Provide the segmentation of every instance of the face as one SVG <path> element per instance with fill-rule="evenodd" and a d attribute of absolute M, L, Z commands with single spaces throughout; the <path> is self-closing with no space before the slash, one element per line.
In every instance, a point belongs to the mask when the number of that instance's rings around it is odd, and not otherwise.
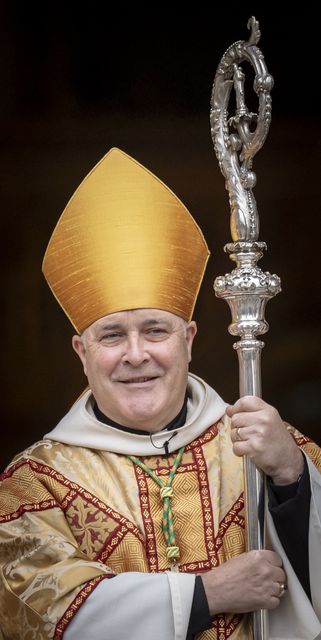
<path fill-rule="evenodd" d="M 156 309 L 137 309 L 107 315 L 94 323 L 80 336 L 73 336 L 73 347 L 81 359 L 90 386 L 99 408 L 106 415 L 119 424 L 144 431 L 154 432 L 164 427 L 178 414 L 183 404 L 187 382 L 188 364 L 191 359 L 191 349 L 196 330 L 195 322 L 187 323 L 174 314 Z"/>

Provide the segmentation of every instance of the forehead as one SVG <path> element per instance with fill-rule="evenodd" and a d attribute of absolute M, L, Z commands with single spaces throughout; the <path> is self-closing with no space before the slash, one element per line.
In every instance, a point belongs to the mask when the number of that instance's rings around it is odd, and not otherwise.
<path fill-rule="evenodd" d="M 98 330 L 102 328 L 120 326 L 124 327 L 133 325 L 140 326 L 151 323 L 164 323 L 173 325 L 179 323 L 182 319 L 178 316 L 168 311 L 152 308 L 137 309 L 128 310 L 106 315 L 98 320 L 89 327 L 90 330 Z"/>

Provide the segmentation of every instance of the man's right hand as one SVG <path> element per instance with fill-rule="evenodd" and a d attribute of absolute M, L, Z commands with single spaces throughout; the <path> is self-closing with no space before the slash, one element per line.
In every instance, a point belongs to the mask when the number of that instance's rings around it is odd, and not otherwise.
<path fill-rule="evenodd" d="M 257 550 L 244 553 L 227 561 L 221 565 L 202 575 L 203 582 L 211 616 L 220 613 L 243 613 L 263 609 L 274 609 L 279 606 L 282 590 L 282 585 L 286 584 L 286 576 L 282 566 L 282 561 L 278 554 L 272 551 L 264 550 L 258 551 Z"/>

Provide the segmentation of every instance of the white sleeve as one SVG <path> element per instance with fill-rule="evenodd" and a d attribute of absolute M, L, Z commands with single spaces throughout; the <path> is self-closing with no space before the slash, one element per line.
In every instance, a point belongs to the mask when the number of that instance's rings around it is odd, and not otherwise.
<path fill-rule="evenodd" d="M 102 581 L 87 599 L 68 626 L 64 634 L 64 640 L 129 640 L 141 640 L 146 637 L 154 640 L 185 640 L 188 627 L 194 591 L 195 575 L 172 572 L 168 572 L 161 574 L 150 574 L 129 572 Z"/>
<path fill-rule="evenodd" d="M 273 549 L 281 556 L 287 579 L 288 589 L 280 601 L 279 607 L 269 612 L 269 640 L 316 640 L 321 637 L 321 476 L 307 455 L 306 457 L 309 469 L 311 488 L 311 496 L 309 526 L 309 560 L 310 582 L 313 606 L 310 601 L 300 583 L 286 555 L 283 547 L 278 537 L 271 515 L 266 507 L 266 530 L 267 548 Z M 267 508 L 268 500 L 267 496 L 265 502 Z M 300 518 L 299 512 L 296 517 Z"/>
<path fill-rule="evenodd" d="M 311 595 L 314 609 L 317 614 L 321 622 L 321 474 L 307 456 L 307 460 L 309 468 L 311 489 L 311 497 L 309 531 L 309 563 L 310 579 Z"/>

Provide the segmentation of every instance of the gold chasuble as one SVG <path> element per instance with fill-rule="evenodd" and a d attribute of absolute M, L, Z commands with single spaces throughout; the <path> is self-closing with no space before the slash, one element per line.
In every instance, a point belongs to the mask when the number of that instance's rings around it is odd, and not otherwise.
<path fill-rule="evenodd" d="M 1 506 L 1 560 L 3 575 L 1 583 L 1 623 L 5 636 L 14 640 L 61 638 L 69 623 L 100 581 L 125 572 L 161 573 L 171 570 L 162 529 L 163 505 L 158 484 L 138 465 L 128 458 L 129 451 L 117 452 L 124 436 L 132 450 L 165 485 L 177 454 L 177 446 L 186 446 L 172 483 L 173 491 L 172 506 L 176 539 L 180 551 L 178 572 L 200 574 L 245 551 L 242 459 L 234 456 L 231 445 L 228 419 L 218 419 L 204 428 L 204 421 L 210 416 L 222 415 L 225 403 L 204 383 L 191 375 L 187 423 L 179 429 L 177 445 L 169 454 L 144 455 L 144 448 L 152 447 L 149 436 L 142 436 L 142 445 L 136 444 L 140 436 L 122 433 L 97 421 L 92 412 L 89 392 L 79 400 L 59 426 L 45 439 L 16 457 L 2 477 Z M 212 628 L 198 635 L 201 640 L 249 640 L 248 616 L 224 612 L 213 618 Z M 297 441 L 317 465 L 321 466 L 320 450 L 307 439 L 296 433 Z M 90 436 L 92 430 L 92 448 L 82 445 L 82 439 Z M 105 436 L 105 447 L 95 448 L 95 442 Z M 72 444 L 77 436 L 80 444 Z"/>

